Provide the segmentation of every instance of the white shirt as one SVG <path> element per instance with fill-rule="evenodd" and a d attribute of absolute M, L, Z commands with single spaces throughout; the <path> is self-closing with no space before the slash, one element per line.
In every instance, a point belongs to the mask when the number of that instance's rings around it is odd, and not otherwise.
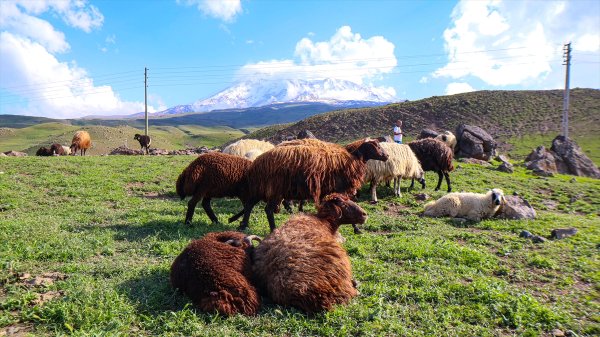
<path fill-rule="evenodd" d="M 400 133 L 402 132 L 400 127 L 396 126 L 395 126 L 393 130 L 394 134 L 394 141 L 402 141 L 402 134 L 397 134 L 395 133 Z"/>

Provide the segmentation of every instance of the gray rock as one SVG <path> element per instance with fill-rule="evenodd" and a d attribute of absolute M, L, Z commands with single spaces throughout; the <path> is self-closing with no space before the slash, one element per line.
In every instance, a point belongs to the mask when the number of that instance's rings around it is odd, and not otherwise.
<path fill-rule="evenodd" d="M 415 194 L 415 196 L 414 196 L 416 200 L 420 201 L 424 201 L 429 199 L 431 197 L 427 194 L 423 193 L 418 193 L 420 194 Z"/>
<path fill-rule="evenodd" d="M 432 138 L 438 137 L 439 133 L 433 130 L 429 129 L 422 129 L 417 139 Z"/>
<path fill-rule="evenodd" d="M 576 183 L 577 182 L 576 178 L 573 178 L 568 181 L 571 183 Z"/>
<path fill-rule="evenodd" d="M 473 158 L 461 158 L 457 161 L 471 164 L 475 164 L 485 166 L 491 166 L 491 164 L 490 163 L 486 161 Z"/>
<path fill-rule="evenodd" d="M 543 243 L 547 241 L 547 239 L 543 237 L 538 235 L 534 235 L 531 239 L 532 239 L 532 242 L 537 243 Z"/>
<path fill-rule="evenodd" d="M 108 154 L 111 155 L 141 155 L 144 153 L 140 150 L 137 150 L 129 148 L 125 146 L 121 146 L 119 147 L 114 149 Z"/>
<path fill-rule="evenodd" d="M 504 163 L 509 163 L 509 162 L 508 158 L 504 155 L 499 155 L 495 157 L 496 160 L 501 162 Z"/>
<path fill-rule="evenodd" d="M 558 240 L 569 237 L 574 235 L 579 231 L 575 228 L 571 227 L 572 228 L 566 228 L 556 229 L 552 230 L 551 234 L 551 238 L 557 240 Z"/>
<path fill-rule="evenodd" d="M 580 176 L 584 176 L 596 178 L 600 178 L 600 169 L 588 158 L 577 144 L 576 142 L 570 139 L 565 139 L 565 137 L 559 136 L 553 140 L 551 149 L 562 160 L 568 171 L 564 173 Z"/>
<path fill-rule="evenodd" d="M 492 136 L 480 127 L 462 124 L 457 127 L 455 134 L 457 139 L 457 144 L 456 151 L 457 157 L 472 158 L 486 161 L 490 161 L 496 154 L 497 142 L 491 137 Z"/>
<path fill-rule="evenodd" d="M 7 156 L 22 157 L 28 156 L 27 155 L 27 154 L 23 152 L 13 151 L 11 150 L 3 153 Z"/>
<path fill-rule="evenodd" d="M 522 219 L 535 219 L 537 214 L 535 210 L 526 200 L 519 196 L 509 195 L 505 197 L 505 201 L 496 214 L 497 217 L 503 219 L 513 219 L 517 220 Z"/>
<path fill-rule="evenodd" d="M 303 130 L 299 132 L 296 138 L 299 139 L 316 139 L 316 138 L 313 133 L 309 130 Z"/>
<path fill-rule="evenodd" d="M 529 231 L 525 230 L 522 230 L 519 236 L 519 237 L 524 238 L 529 238 L 533 237 L 533 233 L 532 235 Z"/>
<path fill-rule="evenodd" d="M 563 331 L 559 329 L 554 329 L 552 332 L 552 336 L 555 337 L 564 337 L 565 335 Z"/>
<path fill-rule="evenodd" d="M 497 170 L 503 172 L 508 173 L 512 173 L 514 172 L 514 168 L 512 164 L 508 162 L 504 162 L 498 166 Z"/>

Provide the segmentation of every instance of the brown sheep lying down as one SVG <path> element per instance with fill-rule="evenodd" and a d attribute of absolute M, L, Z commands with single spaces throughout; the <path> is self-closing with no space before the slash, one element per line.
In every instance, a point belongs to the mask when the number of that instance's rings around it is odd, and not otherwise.
<path fill-rule="evenodd" d="M 49 149 L 45 147 L 41 147 L 37 150 L 36 155 L 37 156 L 52 156 L 52 151 Z"/>
<path fill-rule="evenodd" d="M 218 219 L 212 210 L 210 202 L 212 198 L 231 197 L 238 197 L 240 194 L 240 186 L 248 169 L 252 163 L 250 160 L 237 156 L 215 152 L 209 152 L 199 156 L 185 168 L 178 178 L 176 184 L 176 191 L 182 200 L 187 196 L 193 196 L 189 202 L 185 220 L 185 224 L 190 225 L 197 203 L 202 199 L 202 205 L 207 215 L 213 223 L 217 223 Z"/>
<path fill-rule="evenodd" d="M 332 309 L 333 305 L 346 303 L 359 294 L 353 282 L 349 257 L 343 247 L 336 241 L 340 224 L 364 223 L 367 218 L 365 211 L 347 197 L 336 193 L 326 197 L 320 205 L 317 215 L 302 214 L 294 216 L 264 239 L 254 252 L 254 276 L 258 286 L 264 292 L 277 304 L 293 306 L 307 313 L 313 313 Z"/>
<path fill-rule="evenodd" d="M 173 288 L 178 289 L 188 296 L 199 309 L 205 312 L 216 312 L 228 316 L 237 314 L 256 315 L 260 307 L 260 297 L 255 287 L 251 282 L 252 273 L 251 256 L 253 248 L 251 241 L 259 238 L 255 236 L 246 236 L 239 232 L 228 231 L 208 233 L 203 238 L 192 241 L 176 259 L 171 266 L 170 281 Z"/>

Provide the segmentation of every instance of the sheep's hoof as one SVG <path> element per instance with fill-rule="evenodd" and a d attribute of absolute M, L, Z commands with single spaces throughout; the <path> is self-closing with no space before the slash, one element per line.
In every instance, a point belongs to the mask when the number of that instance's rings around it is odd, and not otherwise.
<path fill-rule="evenodd" d="M 185 226 L 191 227 L 193 226 L 191 221 L 187 221 L 187 219 L 184 223 Z"/>
<path fill-rule="evenodd" d="M 453 190 L 450 188 L 446 191 L 449 193 Z"/>
<path fill-rule="evenodd" d="M 375 205 L 373 204 L 376 204 L 379 202 L 377 200 L 372 200 L 368 203 Z"/>
<path fill-rule="evenodd" d="M 354 234 L 362 234 L 363 232 L 362 230 L 358 228 L 354 228 Z"/>

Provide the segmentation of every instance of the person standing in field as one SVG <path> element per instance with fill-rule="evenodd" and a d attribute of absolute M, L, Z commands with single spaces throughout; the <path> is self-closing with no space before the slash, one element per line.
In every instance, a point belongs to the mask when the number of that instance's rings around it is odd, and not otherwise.
<path fill-rule="evenodd" d="M 394 134 L 393 138 L 396 143 L 402 144 L 403 135 L 402 132 L 401 128 L 402 126 L 402 122 L 401 120 L 397 120 L 396 122 L 396 126 L 393 128 L 393 132 Z"/>

